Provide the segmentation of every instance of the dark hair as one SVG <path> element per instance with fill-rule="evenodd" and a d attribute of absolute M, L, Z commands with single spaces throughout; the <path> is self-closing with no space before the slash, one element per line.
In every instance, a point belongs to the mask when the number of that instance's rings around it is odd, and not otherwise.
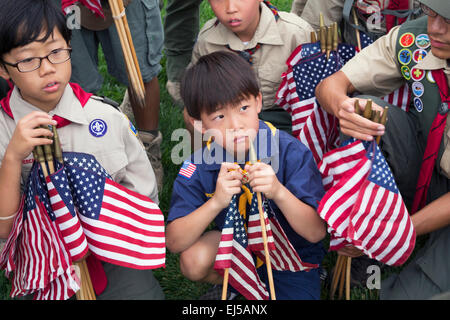
<path fill-rule="evenodd" d="M 236 104 L 243 100 L 252 96 L 257 97 L 260 91 L 257 79 L 249 63 L 237 54 L 233 52 L 222 51 L 219 51 L 200 57 L 196 64 L 186 70 L 181 81 L 180 91 L 187 113 L 192 117 L 199 120 L 201 112 L 205 112 L 209 114 L 217 110 L 217 108 Z"/>
<path fill-rule="evenodd" d="M 0 59 L 7 53 L 16 48 L 24 46 L 35 41 L 40 41 L 45 42 L 52 34 L 56 26 L 67 43 L 69 43 L 71 36 L 71 30 L 67 27 L 65 18 L 62 12 L 62 9 L 57 7 L 53 0 L 0 0 Z M 44 30 L 46 33 L 43 39 L 37 39 Z"/>

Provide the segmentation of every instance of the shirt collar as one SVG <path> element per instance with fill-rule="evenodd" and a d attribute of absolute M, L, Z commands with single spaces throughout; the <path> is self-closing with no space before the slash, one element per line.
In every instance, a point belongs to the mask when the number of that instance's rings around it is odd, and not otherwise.
<path fill-rule="evenodd" d="M 259 129 L 256 137 L 253 143 L 257 154 L 257 159 L 268 164 L 272 163 L 273 159 L 279 155 L 279 146 L 280 142 L 279 137 L 279 131 L 272 124 L 261 121 L 259 121 Z M 220 170 L 221 164 L 223 162 L 236 162 L 233 156 L 226 152 L 221 146 L 214 142 L 201 150 L 203 154 L 202 160 L 205 165 L 206 163 L 205 170 L 210 171 L 216 171 Z M 249 160 L 247 155 L 245 162 Z"/>
<path fill-rule="evenodd" d="M 207 42 L 218 45 L 229 45 L 232 50 L 240 51 L 255 47 L 258 43 L 262 44 L 279 45 L 284 45 L 281 35 L 279 33 L 274 15 L 270 9 L 265 4 L 261 3 L 260 5 L 261 11 L 260 21 L 254 36 L 245 47 L 242 42 L 235 34 L 229 31 L 223 24 L 219 23 L 215 26 L 215 32 L 208 33 L 205 39 Z"/>
<path fill-rule="evenodd" d="M 74 91 L 77 87 L 68 83 L 59 102 L 54 109 L 49 112 L 50 115 L 57 115 L 74 123 L 85 124 L 89 123 L 83 110 L 83 107 L 86 102 L 84 101 L 80 102 L 80 97 L 76 95 Z M 9 102 L 12 115 L 16 123 L 26 115 L 33 111 L 41 111 L 41 110 L 24 100 L 21 95 L 18 88 L 14 86 Z"/>
<path fill-rule="evenodd" d="M 434 70 L 445 69 L 449 69 L 449 68 L 445 59 L 441 59 L 434 56 L 431 50 L 430 50 L 426 56 L 422 60 L 418 62 L 416 66 L 418 69 L 427 70 Z"/>

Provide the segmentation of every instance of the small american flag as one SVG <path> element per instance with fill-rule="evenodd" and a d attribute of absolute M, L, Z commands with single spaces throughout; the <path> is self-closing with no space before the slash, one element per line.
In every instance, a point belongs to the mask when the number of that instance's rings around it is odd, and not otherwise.
<path fill-rule="evenodd" d="M 215 262 L 214 268 L 219 274 L 223 275 L 225 269 L 229 268 L 229 283 L 245 297 L 250 300 L 267 300 L 269 297 L 265 284 L 260 279 L 256 271 L 254 260 L 250 250 L 244 220 L 238 211 L 236 199 L 236 195 L 234 195 L 231 201 L 227 211 L 223 229 Z"/>
<path fill-rule="evenodd" d="M 307 271 L 313 268 L 318 268 L 317 264 L 304 263 L 300 258 L 281 227 L 269 206 L 268 202 L 264 200 L 263 203 L 263 207 L 264 217 L 268 242 L 268 246 L 271 265 L 273 269 L 281 271 L 288 270 L 293 272 L 300 271 Z M 255 193 L 252 198 L 248 224 L 248 238 L 250 249 L 263 261 L 265 261 L 265 255 L 257 197 Z M 268 216 L 268 212 L 271 212 L 270 216 Z"/>
<path fill-rule="evenodd" d="M 62 8 L 63 12 L 66 12 L 66 9 L 74 4 L 74 3 L 79 2 L 90 10 L 96 15 L 99 17 L 103 18 L 105 17 L 102 9 L 101 0 L 62 0 Z"/>
<path fill-rule="evenodd" d="M 89 250 L 101 260 L 123 266 L 138 269 L 146 269 L 157 268 L 165 266 L 165 248 L 164 217 L 158 206 L 150 199 L 124 187 L 110 179 L 104 170 L 92 155 L 77 153 L 63 153 L 66 173 L 72 194 L 73 202 L 76 209 L 89 246 Z"/>
<path fill-rule="evenodd" d="M 333 150 L 330 160 L 327 153 L 319 167 L 324 179 L 331 175 L 333 182 L 320 203 L 318 210 L 320 216 L 327 222 L 333 238 L 330 242 L 330 250 L 337 250 L 347 243 L 351 243 L 370 257 L 389 265 L 400 265 L 404 263 L 411 253 L 415 244 L 415 232 L 409 215 L 388 165 L 375 142 L 364 142 L 357 140 L 351 139 L 345 143 L 342 150 Z"/>
<path fill-rule="evenodd" d="M 180 167 L 179 175 L 187 179 L 190 179 L 194 173 L 196 169 L 196 165 L 195 165 L 191 162 L 187 160 L 186 159 L 183 163 L 181 169 Z"/>

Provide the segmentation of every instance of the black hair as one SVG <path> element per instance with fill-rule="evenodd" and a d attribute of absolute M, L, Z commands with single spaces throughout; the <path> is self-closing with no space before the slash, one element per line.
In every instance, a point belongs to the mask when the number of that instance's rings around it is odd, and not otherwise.
<path fill-rule="evenodd" d="M 24 46 L 35 41 L 45 42 L 53 33 L 55 26 L 67 43 L 69 43 L 71 36 L 71 31 L 67 26 L 66 21 L 61 8 L 57 7 L 53 0 L 0 0 L 0 60 L 7 53 L 16 48 Z M 44 30 L 46 33 L 44 38 L 37 39 Z"/>
<path fill-rule="evenodd" d="M 200 119 L 200 114 L 203 112 L 210 114 L 214 112 L 220 107 L 237 104 L 243 100 L 252 96 L 256 97 L 260 92 L 258 82 L 253 70 L 249 63 L 237 54 L 230 51 L 219 51 L 200 57 L 198 61 L 191 67 L 186 70 L 181 80 L 180 91 L 181 96 L 188 114 L 195 119 Z"/>

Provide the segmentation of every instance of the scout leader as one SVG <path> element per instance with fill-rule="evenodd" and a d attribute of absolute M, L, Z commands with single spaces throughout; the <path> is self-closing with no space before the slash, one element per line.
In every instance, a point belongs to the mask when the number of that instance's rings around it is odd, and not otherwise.
<path fill-rule="evenodd" d="M 321 106 L 338 118 L 342 133 L 359 139 L 372 140 L 374 136 L 382 135 L 381 147 L 391 168 L 402 195 L 412 215 L 412 220 L 418 235 L 430 233 L 429 241 L 412 262 L 397 276 L 393 277 L 382 283 L 381 298 L 390 299 L 425 299 L 450 289 L 450 278 L 447 273 L 450 268 L 450 256 L 447 251 L 450 244 L 450 130 L 450 124 L 448 108 L 450 101 L 449 85 L 450 75 L 450 7 L 447 0 L 420 0 L 422 9 L 426 16 L 406 23 L 399 27 L 395 27 L 386 35 L 359 53 L 338 72 L 325 80 L 317 87 L 316 94 Z M 402 85 L 406 82 L 411 86 L 411 104 L 407 113 L 394 106 L 390 106 L 386 127 L 363 118 L 354 112 L 354 99 L 348 96 L 356 91 L 381 97 Z M 379 105 L 387 105 L 382 101 L 373 97 Z"/>
<path fill-rule="evenodd" d="M 52 144 L 52 133 L 49 129 L 37 128 L 41 125 L 57 125 L 63 151 L 71 151 L 92 154 L 107 171 L 117 183 L 148 197 L 158 204 L 157 188 L 152 168 L 143 148 L 125 116 L 109 105 L 86 93 L 76 84 L 69 83 L 71 72 L 70 54 L 71 50 L 69 44 L 71 34 L 61 10 L 53 5 L 52 0 L 0 0 L 0 65 L 0 77 L 14 82 L 14 89 L 1 101 L 0 122 L 0 162 L 0 238 L 8 238 L 21 197 L 21 193 L 32 166 L 33 158 L 31 154 L 35 146 Z M 150 270 L 141 271 L 117 266 L 107 263 L 102 263 L 108 283 L 105 290 L 96 298 L 101 299 L 163 299 L 162 290 Z"/>

